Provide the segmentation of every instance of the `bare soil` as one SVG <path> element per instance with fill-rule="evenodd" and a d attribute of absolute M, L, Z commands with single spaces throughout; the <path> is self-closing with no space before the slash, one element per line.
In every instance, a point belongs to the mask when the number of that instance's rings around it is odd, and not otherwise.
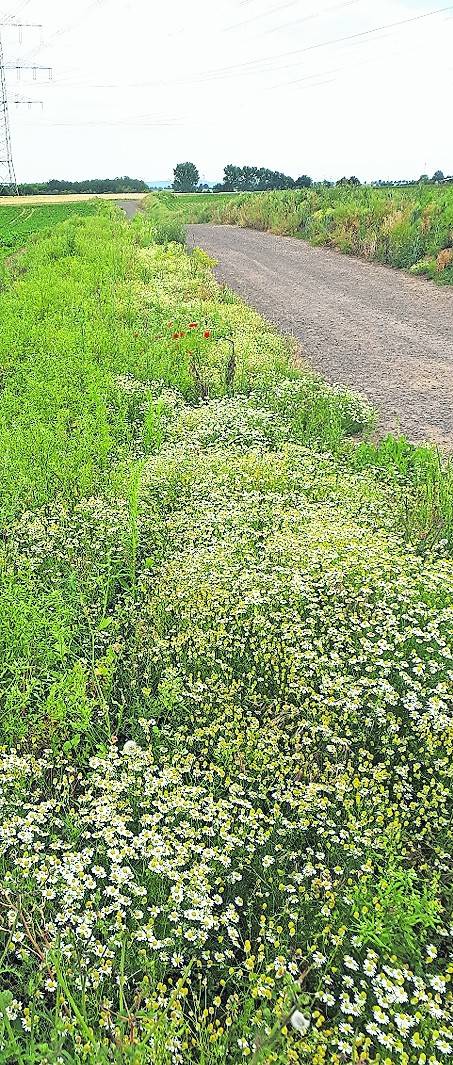
<path fill-rule="evenodd" d="M 232 288 L 282 331 L 291 334 L 300 341 L 303 360 L 312 369 L 320 373 L 331 383 L 346 386 L 365 396 L 378 412 L 380 431 L 402 432 L 413 441 L 427 440 L 453 451 L 453 289 L 438 287 L 422 278 L 413 277 L 401 271 L 355 259 L 325 248 L 315 248 L 300 240 L 234 227 L 201 224 L 188 227 L 188 243 L 204 248 L 218 263 L 217 277 Z"/>

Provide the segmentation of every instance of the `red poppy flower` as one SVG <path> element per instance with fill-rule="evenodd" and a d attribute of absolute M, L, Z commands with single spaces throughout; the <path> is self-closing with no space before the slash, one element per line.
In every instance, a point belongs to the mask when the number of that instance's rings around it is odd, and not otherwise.
<path fill-rule="evenodd" d="M 173 332 L 173 339 L 175 339 L 176 340 L 180 338 L 180 334 L 179 332 L 175 332 L 174 334 Z"/>
<path fill-rule="evenodd" d="M 203 335 L 205 336 L 203 337 L 207 339 L 211 337 L 211 332 L 208 330 L 206 330 Z"/>
<path fill-rule="evenodd" d="M 193 322 L 191 323 L 190 323 L 188 328 L 190 329 L 194 329 L 198 328 L 198 323 Z"/>

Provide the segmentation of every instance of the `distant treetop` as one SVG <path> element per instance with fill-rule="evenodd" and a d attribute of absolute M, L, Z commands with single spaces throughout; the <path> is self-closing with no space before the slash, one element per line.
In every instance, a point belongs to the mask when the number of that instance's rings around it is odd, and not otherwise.
<path fill-rule="evenodd" d="M 195 164 L 191 162 L 178 163 L 174 170 L 173 191 L 179 193 L 190 193 L 196 191 L 200 178 L 199 172 Z"/>
<path fill-rule="evenodd" d="M 303 175 L 295 181 L 292 177 L 281 172 L 262 167 L 240 166 L 229 164 L 224 167 L 224 181 L 215 186 L 214 191 L 221 192 L 234 192 L 267 191 L 279 189 L 286 189 L 308 187 L 312 184 L 312 179 L 307 175 Z"/>
<path fill-rule="evenodd" d="M 338 181 L 336 182 L 337 186 L 351 185 L 352 186 L 360 186 L 361 184 L 360 180 L 354 175 L 350 177 L 343 177 Z"/>

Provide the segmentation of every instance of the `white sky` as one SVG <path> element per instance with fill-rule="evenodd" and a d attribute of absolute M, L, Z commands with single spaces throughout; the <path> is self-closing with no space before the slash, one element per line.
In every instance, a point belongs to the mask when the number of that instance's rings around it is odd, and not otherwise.
<path fill-rule="evenodd" d="M 303 172 L 320 179 L 355 173 L 363 180 L 417 176 L 439 168 L 453 174 L 452 102 L 453 98 L 453 0 L 448 10 L 422 18 L 417 17 L 448 6 L 448 0 L 265 0 L 78 0 L 0 0 L 0 15 L 43 24 L 43 30 L 23 29 L 21 43 L 18 29 L 4 25 L 1 31 L 7 62 L 51 64 L 54 76 L 8 73 L 14 155 L 18 181 L 113 176 L 126 173 L 149 180 L 170 178 L 176 162 L 188 159 L 196 163 L 204 180 L 219 180 L 225 163 L 264 165 L 297 176 Z M 16 95 L 42 101 L 45 108 L 14 105 Z"/>

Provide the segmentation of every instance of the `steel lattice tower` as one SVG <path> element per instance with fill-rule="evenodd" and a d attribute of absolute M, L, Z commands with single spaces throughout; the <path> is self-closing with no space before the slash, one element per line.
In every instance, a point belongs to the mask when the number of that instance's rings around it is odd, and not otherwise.
<path fill-rule="evenodd" d="M 2 40 L 0 32 L 0 190 L 4 189 L 8 189 L 12 195 L 19 195 L 12 154 L 7 88 Z"/>

